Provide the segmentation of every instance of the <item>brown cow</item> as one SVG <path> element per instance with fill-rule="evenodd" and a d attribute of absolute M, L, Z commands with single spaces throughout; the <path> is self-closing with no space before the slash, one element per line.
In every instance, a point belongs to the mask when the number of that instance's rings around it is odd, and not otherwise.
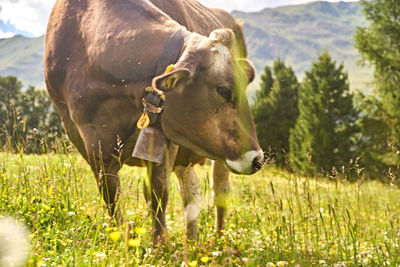
<path fill-rule="evenodd" d="M 142 99 L 146 96 L 145 89 L 151 85 L 160 98 L 165 98 L 164 108 L 152 127 L 161 131 L 161 135 L 166 137 L 169 151 L 167 162 L 175 165 L 174 170 L 179 180 L 184 203 L 189 237 L 195 238 L 197 234 L 197 218 L 200 210 L 197 180 L 193 165 L 205 157 L 217 160 L 213 166 L 213 182 L 214 198 L 217 209 L 217 229 L 223 228 L 229 188 L 229 173 L 225 166 L 237 173 L 250 174 L 260 170 L 263 154 L 260 149 L 245 93 L 246 85 L 254 79 L 254 67 L 245 58 L 246 53 L 242 30 L 230 14 L 221 10 L 206 8 L 194 0 L 58 0 L 52 11 L 46 36 L 45 59 L 45 75 L 48 92 L 56 105 L 70 139 L 90 165 L 95 175 L 99 189 L 107 205 L 110 215 L 121 219 L 120 210 L 117 206 L 120 187 L 118 172 L 123 163 L 133 166 L 147 166 L 151 188 L 145 187 L 145 195 L 151 198 L 155 241 L 165 240 L 165 210 L 168 198 L 168 164 L 158 164 L 131 157 L 140 132 L 136 125 L 143 110 Z M 165 49 L 178 31 L 185 36 L 176 63 L 168 73 L 155 75 L 159 59 L 165 56 Z M 173 143 L 180 147 L 175 161 L 174 147 Z"/>

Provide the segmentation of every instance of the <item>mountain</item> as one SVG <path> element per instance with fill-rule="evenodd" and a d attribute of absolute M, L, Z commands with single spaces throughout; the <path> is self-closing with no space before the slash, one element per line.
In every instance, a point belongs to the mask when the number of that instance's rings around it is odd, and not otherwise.
<path fill-rule="evenodd" d="M 30 38 L 19 35 L 13 37 L 4 39 L 0 39 L 0 76 L 5 76 L 12 75 L 18 77 L 23 83 L 25 87 L 31 85 L 42 87 L 44 87 L 43 64 L 44 42 L 44 36 L 36 38 Z"/>
<path fill-rule="evenodd" d="M 352 89 L 357 88 L 368 92 L 368 83 L 372 78 L 372 69 L 358 67 L 357 62 L 360 58 L 354 46 L 353 36 L 357 26 L 365 26 L 367 23 L 361 11 L 361 5 L 357 2 L 340 2 L 336 3 L 324 2 L 315 2 L 307 4 L 265 9 L 259 12 L 249 13 L 233 11 L 234 17 L 243 21 L 250 58 L 254 63 L 260 75 L 266 63 L 270 65 L 278 56 L 292 67 L 300 78 L 304 77 L 304 71 L 310 69 L 311 62 L 317 59 L 317 53 L 326 49 L 338 63 L 344 63 L 344 67 L 349 73 L 349 78 Z"/>
<path fill-rule="evenodd" d="M 299 78 L 304 77 L 304 71 L 310 69 L 312 60 L 317 60 L 317 52 L 327 49 L 333 58 L 339 63 L 343 62 L 346 69 L 349 73 L 351 87 L 360 89 L 368 92 L 368 83 L 372 78 L 372 69 L 362 68 L 356 64 L 359 59 L 356 49 L 354 48 L 353 35 L 357 26 L 365 26 L 366 22 L 362 13 L 360 4 L 356 2 L 340 2 L 336 3 L 324 2 L 314 2 L 307 4 L 265 9 L 259 12 L 248 13 L 237 11 L 232 13 L 236 18 L 243 21 L 246 38 L 248 44 L 249 56 L 256 65 L 257 71 L 261 75 L 266 64 L 270 65 L 278 56 L 294 69 Z M 7 39 L 0 39 L 0 76 L 11 75 L 17 76 L 26 85 L 43 86 L 43 64 L 44 36 L 36 38 L 28 38 L 18 35 Z M 259 77 L 251 86 L 249 94 L 252 95 L 259 85 Z"/>

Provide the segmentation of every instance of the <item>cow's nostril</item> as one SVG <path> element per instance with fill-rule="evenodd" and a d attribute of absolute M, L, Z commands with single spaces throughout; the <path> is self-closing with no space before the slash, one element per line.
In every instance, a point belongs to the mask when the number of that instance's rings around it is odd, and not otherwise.
<path fill-rule="evenodd" d="M 262 166 L 262 162 L 263 158 L 261 157 L 256 157 L 253 161 L 253 166 L 252 164 L 253 170 L 253 172 L 256 172 L 260 170 Z"/>

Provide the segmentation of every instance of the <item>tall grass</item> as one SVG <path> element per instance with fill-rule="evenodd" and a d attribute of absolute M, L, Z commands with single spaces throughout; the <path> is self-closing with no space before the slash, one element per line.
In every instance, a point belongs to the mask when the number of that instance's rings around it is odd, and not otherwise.
<path fill-rule="evenodd" d="M 121 206 L 126 223 L 118 228 L 106 215 L 106 211 L 89 167 L 77 153 L 41 155 L 14 154 L 3 152 L 0 156 L 0 214 L 16 217 L 28 226 L 31 233 L 31 253 L 28 266 L 113 266 L 128 265 L 181 266 L 184 261 L 186 265 L 227 266 L 380 266 L 384 265 L 399 266 L 400 212 L 400 192 L 398 188 L 375 181 L 362 181 L 351 183 L 337 179 L 316 179 L 298 176 L 270 167 L 252 176 L 242 176 L 232 175 L 232 186 L 226 230 L 222 235 L 215 234 L 213 205 L 209 182 L 210 170 L 208 166 L 196 167 L 204 197 L 203 208 L 199 221 L 200 235 L 197 243 L 185 243 L 183 208 L 177 186 L 177 180 L 173 175 L 170 180 L 170 199 L 167 216 L 168 244 L 154 248 L 151 239 L 151 220 L 150 213 L 142 195 L 142 185 L 145 173 L 145 169 L 124 167 L 120 173 L 122 184 Z"/>

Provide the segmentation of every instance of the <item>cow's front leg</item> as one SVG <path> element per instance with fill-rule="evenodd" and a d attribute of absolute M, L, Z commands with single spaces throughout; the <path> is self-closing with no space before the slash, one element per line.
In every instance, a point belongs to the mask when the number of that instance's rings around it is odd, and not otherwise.
<path fill-rule="evenodd" d="M 198 219 L 201 209 L 201 203 L 200 190 L 196 173 L 194 167 L 192 166 L 185 167 L 181 166 L 174 167 L 174 171 L 179 181 L 180 192 L 182 198 L 185 211 L 186 227 L 186 235 L 189 240 L 196 240 L 198 236 Z"/>
<path fill-rule="evenodd" d="M 153 163 L 149 163 L 148 169 L 148 175 L 150 182 L 150 191 L 147 187 L 148 192 L 151 192 L 151 203 L 153 223 L 153 230 L 154 244 L 161 243 L 165 243 L 166 239 L 165 214 L 168 201 L 168 178 L 167 171 L 165 165 L 161 165 Z"/>
<path fill-rule="evenodd" d="M 120 164 L 113 155 L 113 145 L 114 143 L 112 138 L 107 139 L 98 135 L 96 131 L 83 131 L 88 129 L 84 127 L 81 132 L 85 135 L 84 136 L 87 159 L 95 176 L 98 188 L 106 204 L 109 215 L 113 218 L 115 218 L 117 223 L 120 224 L 124 221 L 118 204 L 121 187 L 118 172 L 122 166 Z"/>
<path fill-rule="evenodd" d="M 123 219 L 118 203 L 120 192 L 120 182 L 119 178 L 118 173 L 114 171 L 112 172 L 101 170 L 96 175 L 97 184 L 100 192 L 106 204 L 108 212 L 111 218 L 115 218 L 118 224 L 122 224 Z"/>
<path fill-rule="evenodd" d="M 219 233 L 225 226 L 225 216 L 227 208 L 230 189 L 229 172 L 222 161 L 214 161 L 212 164 L 212 184 L 214 204 L 216 207 L 216 228 Z"/>

